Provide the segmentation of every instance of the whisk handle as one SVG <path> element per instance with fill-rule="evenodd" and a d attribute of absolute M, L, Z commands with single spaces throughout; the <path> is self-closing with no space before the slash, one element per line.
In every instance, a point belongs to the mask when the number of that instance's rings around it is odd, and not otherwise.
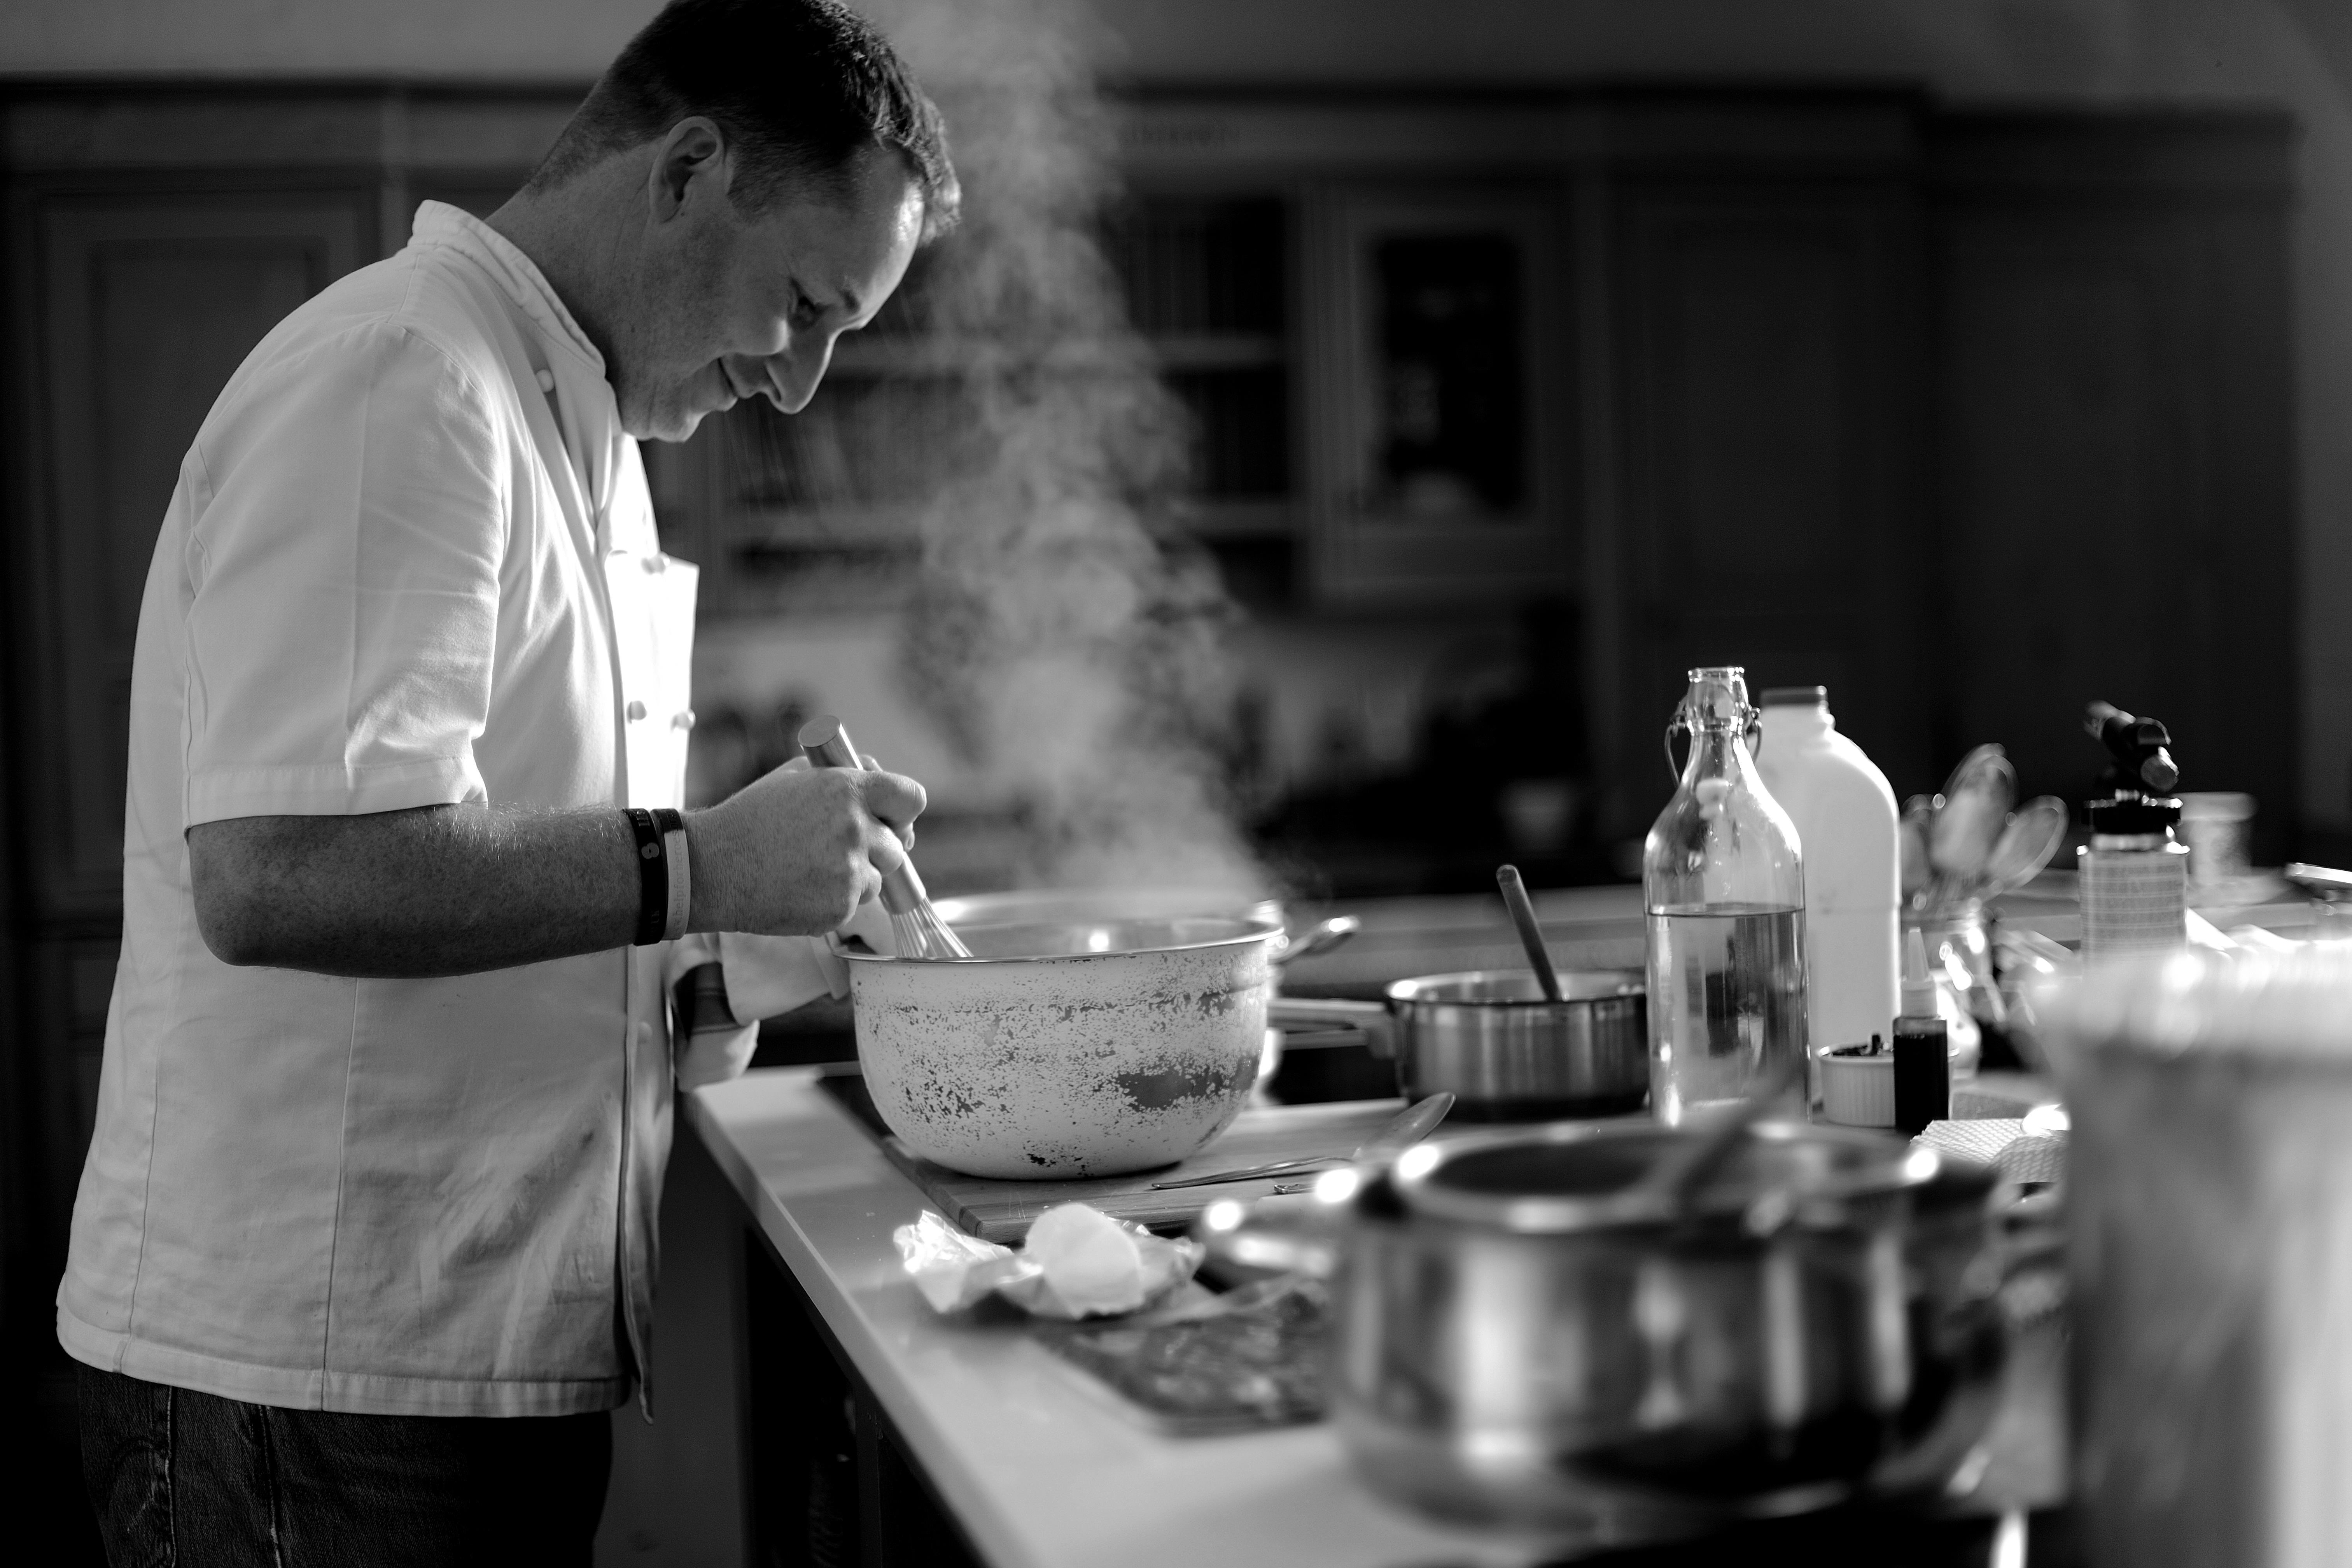
<path fill-rule="evenodd" d="M 863 763 L 851 741 L 841 720 L 832 714 L 819 714 L 809 719 L 798 731 L 797 742 L 803 753 L 814 766 L 862 770 Z"/>
<path fill-rule="evenodd" d="M 864 765 L 841 721 L 834 715 L 821 714 L 812 717 L 800 730 L 797 742 L 813 766 L 862 770 Z M 911 913 L 928 902 L 926 891 L 910 860 L 903 859 L 898 868 L 882 875 L 881 900 L 886 910 L 894 916 Z"/>

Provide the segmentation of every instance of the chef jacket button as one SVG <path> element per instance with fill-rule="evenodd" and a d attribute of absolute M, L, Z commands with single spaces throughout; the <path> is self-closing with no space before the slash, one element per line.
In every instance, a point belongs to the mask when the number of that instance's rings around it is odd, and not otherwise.
<path fill-rule="evenodd" d="M 644 557 L 643 569 L 649 574 L 659 574 L 665 572 L 667 567 L 667 557 L 658 552 Z"/>
<path fill-rule="evenodd" d="M 631 721 L 637 721 L 646 718 L 647 710 L 645 703 L 641 700 L 632 700 L 626 706 L 625 712 L 626 718 Z"/>
<path fill-rule="evenodd" d="M 651 1023 L 641 1021 L 635 1025 L 637 1040 L 641 1045 L 649 1044 L 652 1038 L 652 1027 Z"/>
<path fill-rule="evenodd" d="M 543 392 L 552 392 L 554 385 L 554 379 L 551 370 L 540 369 L 535 372 L 535 380 Z"/>
<path fill-rule="evenodd" d="M 692 731 L 697 721 L 697 717 L 694 711 L 689 709 L 680 710 L 673 716 L 672 723 L 674 728 L 682 731 Z"/>

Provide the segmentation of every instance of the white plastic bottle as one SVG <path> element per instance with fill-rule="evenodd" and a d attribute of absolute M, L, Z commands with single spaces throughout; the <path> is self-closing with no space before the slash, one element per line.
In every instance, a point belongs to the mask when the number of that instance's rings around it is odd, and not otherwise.
<path fill-rule="evenodd" d="M 1809 1039 L 1815 1053 L 1890 1034 L 1898 1008 L 1900 871 L 1897 805 L 1886 778 L 1854 742 L 1836 731 L 1823 687 L 1769 689 L 1761 694 L 1761 744 L 1755 762 L 1771 794 L 1795 822 L 1803 858 L 1806 917 Z"/>

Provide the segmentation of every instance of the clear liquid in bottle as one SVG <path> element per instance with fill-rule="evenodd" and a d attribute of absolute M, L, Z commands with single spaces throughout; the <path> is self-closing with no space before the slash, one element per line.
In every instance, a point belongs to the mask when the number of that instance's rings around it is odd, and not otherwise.
<path fill-rule="evenodd" d="M 1720 666 L 1689 671 L 1690 688 L 1668 731 L 1669 755 L 1675 733 L 1688 733 L 1691 747 L 1674 795 L 1653 826 L 1643 848 L 1652 1112 L 1667 1124 L 1679 1124 L 1694 1108 L 1748 1099 L 1789 1063 L 1804 1061 L 1808 1048 L 1803 879 L 1797 830 L 1754 768 L 1748 740 L 1757 724 L 1740 668 Z M 1792 1092 L 1790 1110 L 1801 1111 L 1803 1100 Z"/>
<path fill-rule="evenodd" d="M 1648 992 L 1653 1039 L 1652 1100 L 1654 1114 L 1667 1123 L 1679 1123 L 1691 1110 L 1740 1100 L 1783 1061 L 1802 1058 L 1805 1047 L 1804 917 L 1802 910 L 1718 905 L 1652 910 L 1648 918 Z"/>

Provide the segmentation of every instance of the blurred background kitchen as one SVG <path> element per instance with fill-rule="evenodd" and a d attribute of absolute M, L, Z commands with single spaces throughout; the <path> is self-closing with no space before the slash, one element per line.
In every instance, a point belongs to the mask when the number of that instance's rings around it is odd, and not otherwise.
<path fill-rule="evenodd" d="M 1669 782 L 1657 738 L 1694 663 L 1744 663 L 1752 689 L 1813 682 L 1903 795 L 1932 789 L 1972 744 L 2005 743 L 2025 794 L 2088 795 L 2101 761 L 2079 718 L 2096 696 L 2168 721 L 2194 788 L 2252 794 L 2255 864 L 2352 856 L 2352 9 L 2316 0 L 871 0 L 948 112 L 972 216 L 835 366 L 806 415 L 741 406 L 647 458 L 667 547 L 704 567 L 689 796 L 707 803 L 782 760 L 803 716 L 840 711 L 866 748 L 930 786 L 921 864 L 937 893 L 1050 881 L 1261 884 L 1307 904 L 1486 890 L 1500 858 L 1549 890 L 1626 882 Z M 49 1316 L 115 964 L 130 642 L 152 541 L 187 442 L 225 378 L 268 325 L 336 276 L 399 247 L 424 198 L 488 213 L 512 191 L 652 0 L 16 0 L 0 14 L 0 149 L 6 182 L 0 513 L 8 549 L 0 742 L 9 959 L 0 973 L 9 1421 L 37 1430 L 46 1459 L 8 1478 L 71 1508 L 70 1384 Z M 835 1049 L 839 1016 L 776 1032 L 771 1060 Z"/>

